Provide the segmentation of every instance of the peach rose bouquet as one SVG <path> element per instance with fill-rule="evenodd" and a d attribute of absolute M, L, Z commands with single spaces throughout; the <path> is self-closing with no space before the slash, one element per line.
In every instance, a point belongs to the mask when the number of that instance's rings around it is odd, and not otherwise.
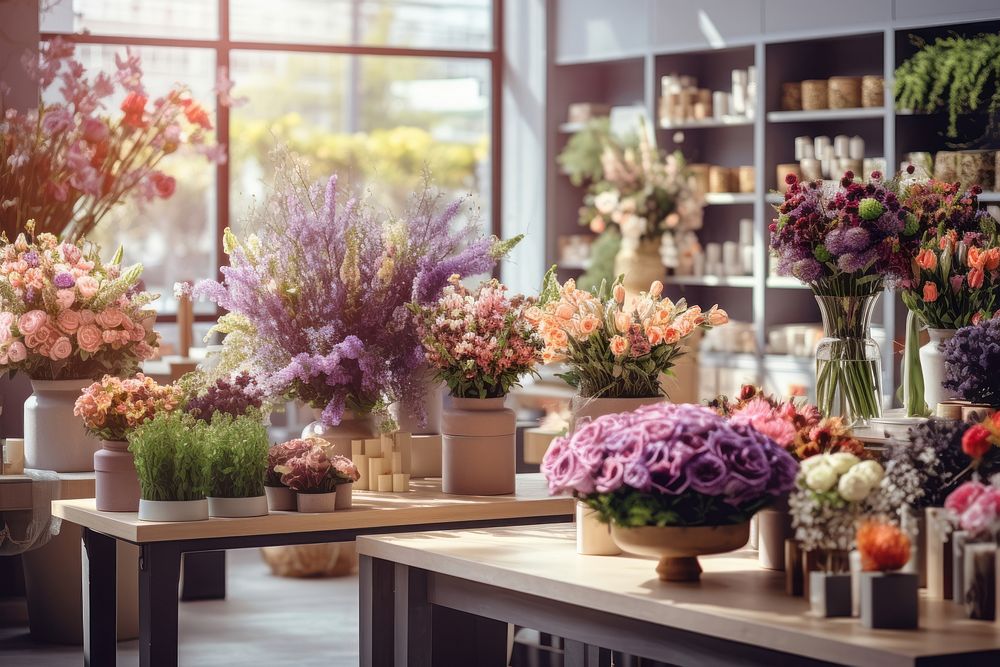
<path fill-rule="evenodd" d="M 688 306 L 684 299 L 674 302 L 662 295 L 663 284 L 655 280 L 647 291 L 626 304 L 622 275 L 618 277 L 608 290 L 606 283 L 593 292 L 577 289 L 573 279 L 560 286 L 552 268 L 547 274 L 538 305 L 528 309 L 526 316 L 538 329 L 544 341 L 543 363 L 565 362 L 571 369 L 560 376 L 584 397 L 619 398 L 655 397 L 664 395 L 660 380 L 660 374 L 669 374 L 677 359 L 685 352 L 684 341 L 699 329 L 706 329 L 729 322 L 727 313 L 716 306 L 705 312 L 698 306 Z"/>
<path fill-rule="evenodd" d="M 158 297 L 140 290 L 141 265 L 121 268 L 121 249 L 109 263 L 102 263 L 97 248 L 89 244 L 60 243 L 54 235 L 46 233 L 33 237 L 33 226 L 29 223 L 29 237 L 21 233 L 13 243 L 4 241 L 0 248 L 0 372 L 23 372 L 34 380 L 56 380 L 98 378 L 106 374 L 127 375 L 135 372 L 140 362 L 153 357 L 159 344 L 159 335 L 152 330 L 156 313 L 147 306 Z"/>
<path fill-rule="evenodd" d="M 114 441 L 125 441 L 127 434 L 153 418 L 157 413 L 171 411 L 177 408 L 181 394 L 180 389 L 173 385 L 161 386 L 153 379 L 139 373 L 132 377 L 123 379 L 108 375 L 84 389 L 75 402 L 74 415 L 81 418 L 88 433 L 103 440 Z"/>

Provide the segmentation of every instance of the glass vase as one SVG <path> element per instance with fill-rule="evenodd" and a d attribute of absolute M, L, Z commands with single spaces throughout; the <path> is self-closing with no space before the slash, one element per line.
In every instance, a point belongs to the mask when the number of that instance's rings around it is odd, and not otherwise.
<path fill-rule="evenodd" d="M 854 427 L 867 426 L 870 420 L 881 416 L 882 389 L 881 374 L 881 358 L 879 347 L 870 335 L 871 321 L 880 292 L 876 291 L 870 294 L 832 295 L 815 294 L 823 319 L 824 336 L 816 348 L 816 383 L 817 405 L 825 416 L 841 416 L 847 425 Z"/>

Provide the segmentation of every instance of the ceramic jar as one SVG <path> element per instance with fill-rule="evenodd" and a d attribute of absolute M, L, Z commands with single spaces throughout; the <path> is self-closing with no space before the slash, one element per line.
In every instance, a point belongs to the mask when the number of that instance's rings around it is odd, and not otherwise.
<path fill-rule="evenodd" d="M 140 487 L 132 453 L 128 449 L 128 443 L 124 441 L 101 441 L 102 448 L 93 455 L 93 467 L 95 471 L 95 485 L 96 507 L 98 511 L 127 512 L 137 512 L 139 507 Z"/>
<path fill-rule="evenodd" d="M 441 417 L 444 397 L 446 392 L 445 384 L 435 379 L 435 373 L 427 366 L 414 372 L 414 384 L 421 388 L 419 394 L 423 397 L 420 403 L 424 416 L 419 415 L 420 409 L 411 409 L 399 403 L 393 403 L 390 407 L 390 414 L 396 422 L 400 431 L 416 435 L 424 435 L 437 434 L 441 432 Z"/>
<path fill-rule="evenodd" d="M 376 424 L 373 416 L 369 413 L 357 413 L 350 411 L 345 411 L 340 422 L 337 426 L 326 426 L 320 420 L 321 410 L 314 409 L 315 421 L 309 424 L 303 429 L 302 438 L 316 437 L 325 440 L 330 444 L 333 454 L 344 456 L 349 459 L 352 457 L 352 441 L 374 438 L 377 434 Z"/>
<path fill-rule="evenodd" d="M 336 491 L 335 508 L 338 510 L 342 510 L 351 509 L 353 504 L 353 483 L 346 483 L 336 485 Z"/>
<path fill-rule="evenodd" d="M 266 495 L 236 498 L 220 497 L 207 497 L 210 517 L 240 518 L 262 516 L 269 514 L 269 508 Z"/>
<path fill-rule="evenodd" d="M 442 413 L 442 488 L 445 493 L 461 495 L 501 495 L 515 493 L 515 451 L 516 416 L 513 410 L 504 407 L 504 397 L 483 399 L 451 397 L 449 405 Z"/>
<path fill-rule="evenodd" d="M 296 511 L 296 493 L 286 486 L 265 486 L 265 493 L 269 511 Z"/>
<path fill-rule="evenodd" d="M 33 394 L 24 402 L 24 433 L 25 467 L 58 472 L 85 472 L 94 470 L 94 455 L 101 447 L 99 440 L 87 434 L 81 422 L 73 413 L 75 402 L 83 389 L 92 384 L 92 379 L 51 381 L 31 380 Z"/>
<path fill-rule="evenodd" d="M 325 493 L 296 493 L 297 511 L 305 513 L 327 513 L 334 512 L 336 508 L 336 491 Z"/>
<path fill-rule="evenodd" d="M 631 244 L 623 242 L 618 254 L 615 259 L 614 269 L 616 275 L 624 275 L 624 286 L 630 295 L 635 295 L 648 290 L 652 282 L 656 280 L 663 280 L 666 275 L 666 268 L 660 253 L 661 241 L 657 239 L 643 239 Z"/>
<path fill-rule="evenodd" d="M 143 499 L 139 500 L 138 518 L 145 521 L 166 522 L 193 521 L 209 519 L 209 511 L 207 498 L 194 500 L 162 501 L 155 501 Z"/>
<path fill-rule="evenodd" d="M 935 410 L 938 404 L 956 397 L 955 392 L 943 388 L 942 383 L 944 379 L 944 357 L 942 349 L 942 345 L 956 334 L 956 329 L 936 329 L 930 328 L 928 334 L 930 339 L 928 343 L 919 348 L 919 354 L 923 378 L 925 402 L 930 410 Z"/>

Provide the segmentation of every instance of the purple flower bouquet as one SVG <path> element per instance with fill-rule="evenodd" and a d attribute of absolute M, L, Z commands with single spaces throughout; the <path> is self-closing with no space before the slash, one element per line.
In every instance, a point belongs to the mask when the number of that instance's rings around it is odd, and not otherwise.
<path fill-rule="evenodd" d="M 654 404 L 632 412 L 602 416 L 578 428 L 571 438 L 557 438 L 546 454 L 541 467 L 553 494 L 569 492 L 598 512 L 602 520 L 627 528 L 647 526 L 714 526 L 744 523 L 757 511 L 793 489 L 798 465 L 792 456 L 771 439 L 747 425 L 734 425 L 708 408 L 690 404 Z"/>

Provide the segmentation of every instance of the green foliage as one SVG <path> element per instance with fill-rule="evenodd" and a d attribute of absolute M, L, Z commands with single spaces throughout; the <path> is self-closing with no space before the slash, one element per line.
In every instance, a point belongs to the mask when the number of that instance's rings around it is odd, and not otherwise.
<path fill-rule="evenodd" d="M 184 413 L 161 413 L 128 435 L 129 449 L 133 452 L 140 483 L 142 498 L 146 500 L 163 501 L 198 500 L 206 497 L 211 486 L 205 461 L 205 443 L 198 431 L 197 421 Z"/>
<path fill-rule="evenodd" d="M 965 37 L 955 34 L 939 38 L 929 44 L 914 37 L 914 42 L 921 49 L 900 65 L 895 72 L 895 94 L 898 108 L 931 113 L 947 108 L 948 120 L 947 136 L 955 139 L 958 135 L 958 115 L 965 113 L 986 112 L 990 130 L 996 130 L 1000 113 L 1000 35 L 983 33 L 972 37 Z"/>
<path fill-rule="evenodd" d="M 590 182 L 597 182 L 604 179 L 604 171 L 601 161 L 601 156 L 610 138 L 610 120 L 606 117 L 591 119 L 582 130 L 573 134 L 560 154 L 557 159 L 563 171 L 575 186 L 580 186 Z"/>
<path fill-rule="evenodd" d="M 597 512 L 603 522 L 612 522 L 622 527 L 665 526 L 697 526 L 738 524 L 747 521 L 770 501 L 768 497 L 735 507 L 718 498 L 691 491 L 676 495 L 643 493 L 624 487 L 612 493 L 592 494 L 579 498 Z"/>
<path fill-rule="evenodd" d="M 214 413 L 211 423 L 197 425 L 198 436 L 204 440 L 205 456 L 205 473 L 211 484 L 210 495 L 214 497 L 237 498 L 253 497 L 263 495 L 269 443 L 266 430 L 259 412 L 251 410 L 248 414 L 234 418 L 230 414 Z"/>
<path fill-rule="evenodd" d="M 577 281 L 577 286 L 582 289 L 590 291 L 600 286 L 603 281 L 610 282 L 614 279 L 615 259 L 621 247 L 621 236 L 616 225 L 611 225 L 592 242 L 589 266 Z"/>

